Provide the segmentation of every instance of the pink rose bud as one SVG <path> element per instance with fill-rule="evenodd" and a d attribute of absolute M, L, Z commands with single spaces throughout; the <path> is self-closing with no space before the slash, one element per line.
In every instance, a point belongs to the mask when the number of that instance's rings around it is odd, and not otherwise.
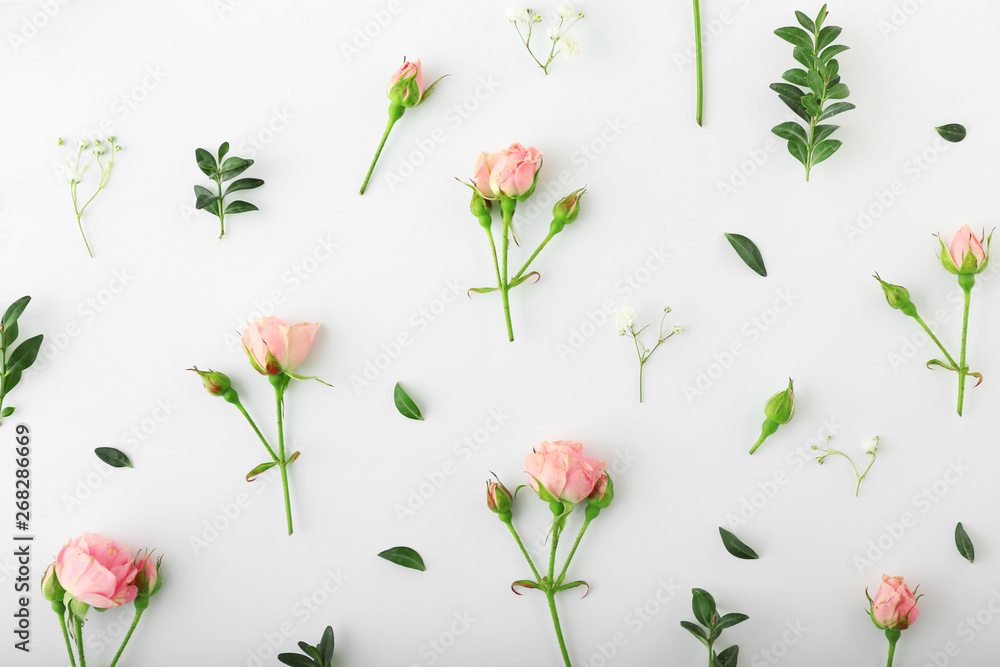
<path fill-rule="evenodd" d="M 553 208 L 553 220 L 550 226 L 550 234 L 554 235 L 562 230 L 566 224 L 572 224 L 577 218 L 580 210 L 579 203 L 582 196 L 587 189 L 581 188 L 560 200 Z"/>
<path fill-rule="evenodd" d="M 874 599 L 868 597 L 871 605 L 870 615 L 876 626 L 884 630 L 904 630 L 917 620 L 919 614 L 918 597 L 907 586 L 902 577 L 891 577 L 883 575 L 881 585 Z"/>
<path fill-rule="evenodd" d="M 98 535 L 84 532 L 82 536 L 69 541 L 60 551 L 56 559 L 55 574 L 71 601 L 71 607 L 78 615 L 86 613 L 86 605 L 101 609 L 117 607 L 133 601 L 138 592 L 134 582 L 137 572 L 128 547 Z M 72 601 L 80 603 L 73 606 Z"/>
<path fill-rule="evenodd" d="M 421 103 L 424 91 L 423 87 L 421 63 L 419 59 L 415 62 L 405 61 L 391 77 L 387 87 L 387 95 L 394 103 L 406 107 L 414 107 Z"/>
<path fill-rule="evenodd" d="M 218 396 L 222 395 L 231 388 L 231 380 L 223 373 L 210 370 L 206 372 L 193 367 L 187 370 L 195 372 L 200 376 L 206 389 L 210 394 Z"/>
<path fill-rule="evenodd" d="M 943 240 L 939 238 L 941 245 L 940 258 L 945 269 L 951 273 L 956 274 L 972 275 L 980 273 L 986 269 L 989 260 L 988 249 L 992 234 L 986 240 L 986 249 L 984 249 L 981 240 L 976 237 L 968 225 L 964 225 L 954 236 L 950 247 L 945 247 Z"/>
<path fill-rule="evenodd" d="M 477 158 L 474 167 L 474 175 L 472 181 L 475 188 L 484 199 L 496 199 L 498 194 L 493 189 L 490 184 L 491 173 L 495 165 L 500 158 L 501 152 L 489 153 L 482 152 Z"/>
<path fill-rule="evenodd" d="M 487 481 L 487 503 L 490 510 L 499 515 L 502 521 L 507 522 L 511 521 L 511 509 L 513 502 L 513 496 L 507 488 L 497 479 L 496 483 L 492 481 Z"/>
<path fill-rule="evenodd" d="M 611 503 L 614 497 L 613 482 L 608 474 L 605 472 L 600 476 L 591 493 L 587 498 L 589 503 L 597 506 L 601 509 L 607 508 Z"/>
<path fill-rule="evenodd" d="M 526 458 L 525 466 L 530 478 L 530 484 L 543 500 L 558 500 L 578 503 L 589 496 L 605 471 L 606 463 L 594 458 L 584 457 L 582 453 L 583 444 L 572 441 L 557 441 L 555 442 L 544 442 Z"/>
<path fill-rule="evenodd" d="M 276 375 L 293 371 L 302 363 L 308 352 L 320 325 L 305 322 L 290 326 L 276 317 L 268 317 L 261 320 L 249 323 L 242 335 L 243 346 L 255 370 L 264 375 Z"/>
<path fill-rule="evenodd" d="M 162 580 L 160 576 L 160 565 L 162 558 L 153 561 L 152 552 L 147 552 L 144 554 L 137 554 L 134 562 L 137 572 L 135 582 L 138 597 L 149 597 L 158 592 L 162 584 Z"/>
<path fill-rule="evenodd" d="M 543 154 L 534 148 L 526 148 L 519 143 L 514 143 L 508 148 L 501 151 L 490 169 L 489 188 L 497 197 L 505 197 L 522 201 L 528 198 L 533 192 L 542 163 Z"/>

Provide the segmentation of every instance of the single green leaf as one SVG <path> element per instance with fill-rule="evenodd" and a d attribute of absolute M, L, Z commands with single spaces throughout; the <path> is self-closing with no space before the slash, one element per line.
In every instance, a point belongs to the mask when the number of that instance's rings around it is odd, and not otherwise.
<path fill-rule="evenodd" d="M 815 59 L 812 50 L 812 45 L 808 48 L 797 47 L 793 49 L 793 58 L 798 62 L 808 69 L 811 69 L 815 67 Z"/>
<path fill-rule="evenodd" d="M 123 467 L 134 468 L 128 456 L 116 448 L 110 447 L 99 447 L 94 450 L 98 458 L 105 463 L 115 468 L 121 468 Z"/>
<path fill-rule="evenodd" d="M 301 651 L 312 659 L 314 663 L 317 667 L 322 667 L 322 656 L 317 648 L 301 640 L 298 644 Z"/>
<path fill-rule="evenodd" d="M 819 117 L 818 121 L 826 120 L 836 115 L 856 108 L 854 104 L 846 102 L 838 102 L 826 108 Z"/>
<path fill-rule="evenodd" d="M 818 71 L 810 69 L 807 74 L 807 85 L 815 96 L 822 96 L 824 89 L 824 78 L 820 75 Z"/>
<path fill-rule="evenodd" d="M 723 651 L 716 656 L 716 667 L 737 667 L 738 663 L 739 646 L 733 645 Z"/>
<path fill-rule="evenodd" d="M 813 140 L 814 145 L 820 143 L 829 136 L 837 129 L 841 126 L 833 125 L 818 125 L 814 127 Z"/>
<path fill-rule="evenodd" d="M 717 614 L 716 603 L 712 595 L 703 589 L 695 588 L 692 591 L 692 606 L 693 612 L 697 620 L 704 626 L 709 628 L 713 626 L 715 622 Z"/>
<path fill-rule="evenodd" d="M 23 296 L 15 301 L 8 307 L 3 316 L 1 321 L 3 328 L 6 329 L 15 323 L 26 307 L 31 300 L 31 296 Z"/>
<path fill-rule="evenodd" d="M 787 121 L 774 127 L 771 131 L 778 136 L 786 140 L 797 139 L 807 144 L 808 138 L 805 129 L 796 123 L 791 121 Z"/>
<path fill-rule="evenodd" d="M 819 59 L 821 63 L 828 63 L 837 55 L 845 51 L 850 49 L 850 47 L 843 45 L 832 45 L 820 52 Z"/>
<path fill-rule="evenodd" d="M 834 154 L 841 147 L 842 142 L 838 140 L 827 140 L 815 146 L 811 165 L 814 166 L 824 161 Z"/>
<path fill-rule="evenodd" d="M 755 272 L 763 277 L 767 277 L 767 271 L 759 250 L 752 240 L 742 235 L 731 233 L 725 233 L 725 236 L 742 260 Z"/>
<path fill-rule="evenodd" d="M 942 138 L 943 138 L 947 141 L 955 143 L 959 142 L 966 138 L 967 132 L 965 127 L 960 124 L 948 124 L 935 128 Z M 6 316 L 4 320 L 6 323 Z"/>
<path fill-rule="evenodd" d="M 821 52 L 827 47 L 832 44 L 835 40 L 842 32 L 842 28 L 837 26 L 826 26 L 820 30 L 815 50 Z"/>
<path fill-rule="evenodd" d="M 292 653 L 282 653 L 278 655 L 278 661 L 291 667 L 316 667 L 316 663 L 311 659 L 301 655 Z"/>
<path fill-rule="evenodd" d="M 814 34 L 816 33 L 816 26 L 814 22 L 806 15 L 800 11 L 796 11 L 795 15 L 800 25 L 807 31 Z"/>
<path fill-rule="evenodd" d="M 835 85 L 840 82 L 841 78 L 839 75 L 839 61 L 835 59 L 827 62 L 827 70 L 831 85 Z"/>
<path fill-rule="evenodd" d="M 236 191 L 253 189 L 261 187 L 264 183 L 263 180 L 255 178 L 243 178 L 232 182 L 225 190 L 225 196 Z"/>
<path fill-rule="evenodd" d="M 8 406 L 3 409 L 0 413 L 0 418 L 4 418 L 8 417 L 14 413 L 15 409 L 14 407 Z"/>
<path fill-rule="evenodd" d="M 805 121 L 809 124 L 812 120 L 808 112 L 799 100 L 794 100 L 783 95 L 778 97 L 783 103 L 797 115 Z"/>
<path fill-rule="evenodd" d="M 199 148 L 195 150 L 197 165 L 204 174 L 212 178 L 216 177 L 217 165 L 215 157 L 205 149 Z"/>
<path fill-rule="evenodd" d="M 221 168 L 222 175 L 221 176 L 221 181 L 228 181 L 241 173 L 250 167 L 255 162 L 251 159 L 246 159 L 235 157 L 231 157 L 226 159 Z"/>
<path fill-rule="evenodd" d="M 419 408 L 398 382 L 397 382 L 394 389 L 394 402 L 397 409 L 403 416 L 413 420 L 422 420 L 424 419 Z"/>
<path fill-rule="evenodd" d="M 216 195 L 214 193 L 206 187 L 199 185 L 195 185 L 194 190 L 197 198 L 206 197 L 212 197 Z"/>
<path fill-rule="evenodd" d="M 824 22 L 828 15 L 827 6 L 825 3 L 821 8 L 819 12 L 815 21 L 817 28 L 822 28 Z"/>
<path fill-rule="evenodd" d="M 737 558 L 750 560 L 759 558 L 758 554 L 744 543 L 731 532 L 720 526 L 719 530 L 724 546 L 729 553 Z"/>
<path fill-rule="evenodd" d="M 12 352 L 7 361 L 6 373 L 16 372 L 20 372 L 30 367 L 36 359 L 40 346 L 43 341 L 43 335 L 40 334 L 26 340 L 22 343 Z"/>
<path fill-rule="evenodd" d="M 680 621 L 680 625 L 698 639 L 701 643 L 707 647 L 709 644 L 707 636 L 704 630 L 697 625 L 688 621 Z"/>
<path fill-rule="evenodd" d="M 7 396 L 10 392 L 18 383 L 21 377 L 21 370 L 9 371 L 4 375 L 3 387 L 3 391 L 0 395 L 0 398 Z"/>
<path fill-rule="evenodd" d="M 811 116 L 816 116 L 820 113 L 821 107 L 819 97 L 811 92 L 803 97 L 801 101 L 803 106 L 810 115 Z"/>
<path fill-rule="evenodd" d="M 235 200 L 226 205 L 225 213 L 226 215 L 260 210 L 256 206 L 248 202 L 240 200 Z"/>
<path fill-rule="evenodd" d="M 789 153 L 804 165 L 808 162 L 808 150 L 806 144 L 797 140 L 790 140 L 788 143 L 788 149 Z"/>
<path fill-rule="evenodd" d="M 334 649 L 334 633 L 331 626 L 327 626 L 324 632 L 320 643 L 318 647 L 323 657 L 323 667 L 331 667 Z"/>
<path fill-rule="evenodd" d="M 275 461 L 268 461 L 253 468 L 245 477 L 247 482 L 251 482 L 255 481 L 255 478 L 277 464 Z"/>
<path fill-rule="evenodd" d="M 780 83 L 772 83 L 769 87 L 780 96 L 788 97 L 793 100 L 800 100 L 806 94 L 805 91 L 793 85 L 779 82 Z"/>
<path fill-rule="evenodd" d="M 403 546 L 388 549 L 383 551 L 378 554 L 379 557 L 401 566 L 421 571 L 426 570 L 423 560 L 419 554 L 411 548 Z"/>
<path fill-rule="evenodd" d="M 827 92 L 827 99 L 842 99 L 847 98 L 850 94 L 849 88 L 844 83 L 837 83 L 829 88 Z"/>
<path fill-rule="evenodd" d="M 727 628 L 734 626 L 749 619 L 748 615 L 740 613 L 730 613 L 722 616 L 718 621 L 715 628 L 720 631 Z"/>
<path fill-rule="evenodd" d="M 793 68 L 785 71 L 782 75 L 782 79 L 797 86 L 808 86 L 807 74 L 805 70 L 797 68 Z"/>
<path fill-rule="evenodd" d="M 813 47 L 813 41 L 809 34 L 800 28 L 794 27 L 784 27 L 776 29 L 774 34 L 793 45 L 811 50 Z"/>
<path fill-rule="evenodd" d="M 974 546 L 963 526 L 961 522 L 956 525 L 955 534 L 955 540 L 958 551 L 963 557 L 971 563 L 974 562 L 975 555 Z"/>
<path fill-rule="evenodd" d="M 15 319 L 9 326 L 5 326 L 3 330 L 2 337 L 0 340 L 0 345 L 4 350 L 9 349 L 18 336 L 19 330 L 18 322 Z"/>
<path fill-rule="evenodd" d="M 207 194 L 200 194 L 197 196 L 195 204 L 197 209 L 207 209 L 215 204 L 219 201 L 219 197 L 208 192 Z"/>
<path fill-rule="evenodd" d="M 229 151 L 230 146 L 229 142 L 223 142 L 220 146 L 218 152 L 218 159 L 220 163 Z"/>

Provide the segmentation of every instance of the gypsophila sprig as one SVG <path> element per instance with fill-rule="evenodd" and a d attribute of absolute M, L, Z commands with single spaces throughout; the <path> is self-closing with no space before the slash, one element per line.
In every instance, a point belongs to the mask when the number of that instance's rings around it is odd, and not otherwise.
<path fill-rule="evenodd" d="M 218 159 L 205 149 L 199 147 L 195 152 L 197 164 L 201 171 L 215 182 L 216 193 L 201 185 L 195 185 L 194 189 L 196 197 L 195 208 L 205 210 L 217 217 L 220 223 L 220 239 L 225 235 L 225 216 L 240 213 L 260 210 L 254 204 L 241 200 L 232 200 L 226 203 L 225 198 L 234 192 L 259 188 L 264 184 L 263 180 L 256 178 L 242 178 L 232 182 L 223 190 L 222 183 L 228 181 L 246 171 L 255 161 L 234 156 L 226 158 L 230 145 L 225 141 L 218 149 Z"/>
<path fill-rule="evenodd" d="M 647 348 L 645 344 L 639 338 L 640 334 L 647 329 L 648 325 L 643 326 L 637 330 L 635 324 L 637 317 L 634 311 L 630 308 L 623 308 L 616 314 L 615 325 L 619 335 L 633 338 L 634 343 L 639 363 L 639 402 L 643 403 L 643 370 L 645 364 L 660 345 L 673 336 L 684 332 L 680 326 L 674 326 L 665 333 L 664 328 L 666 317 L 671 311 L 671 307 L 664 307 L 656 342 L 651 348 Z"/>
<path fill-rule="evenodd" d="M 681 621 L 680 625 L 689 632 L 708 649 L 708 667 L 737 667 L 739 647 L 735 644 L 717 654 L 715 650 L 715 644 L 725 629 L 736 625 L 750 619 L 746 614 L 738 613 L 729 613 L 720 617 L 717 610 L 716 601 L 710 593 L 704 589 L 694 588 L 692 592 L 692 609 L 695 617 L 700 625 L 687 621 Z"/>
<path fill-rule="evenodd" d="M 529 54 L 546 75 L 549 73 L 548 69 L 552 62 L 559 53 L 564 52 L 569 56 L 577 55 L 580 49 L 579 45 L 573 36 L 568 34 L 570 29 L 580 20 L 585 17 L 584 12 L 578 10 L 569 2 L 563 2 L 558 8 L 551 25 L 546 31 L 546 35 L 551 43 L 547 58 L 544 63 L 534 53 L 531 46 L 531 39 L 536 25 L 543 20 L 541 15 L 528 8 L 511 8 L 507 10 L 507 18 L 513 25 Z"/>
<path fill-rule="evenodd" d="M 856 497 L 859 496 L 861 484 L 876 461 L 880 438 L 877 436 L 863 443 L 862 448 L 863 453 L 870 457 L 870 462 L 862 473 L 850 455 L 829 446 L 832 436 L 828 436 L 826 442 L 826 446 L 812 446 L 812 449 L 821 453 L 816 456 L 816 460 L 818 464 L 823 464 L 826 458 L 833 456 L 840 456 L 848 460 L 857 478 Z"/>
<path fill-rule="evenodd" d="M 836 26 L 824 26 L 828 8 L 824 4 L 815 21 L 801 12 L 796 11 L 796 18 L 802 27 L 790 26 L 774 30 L 775 34 L 794 46 L 793 58 L 805 68 L 788 69 L 781 77 L 788 83 L 773 83 L 770 87 L 789 108 L 806 123 L 806 128 L 793 121 L 784 122 L 771 129 L 773 133 L 788 141 L 788 152 L 803 164 L 808 182 L 812 167 L 829 158 L 841 147 L 842 141 L 827 138 L 840 126 L 819 123 L 856 107 L 849 102 L 836 102 L 827 106 L 828 101 L 846 99 L 851 92 L 841 81 L 839 63 L 835 57 L 850 47 L 832 44 L 843 30 Z"/>
<path fill-rule="evenodd" d="M 964 225 L 954 236 L 949 247 L 938 235 L 940 246 L 939 258 L 945 270 L 956 276 L 964 295 L 964 309 L 959 360 L 955 359 L 919 315 L 907 289 L 882 280 L 876 272 L 873 277 L 879 282 L 890 306 L 915 320 L 945 356 L 945 360 L 932 359 L 926 364 L 929 369 L 936 367 L 955 372 L 959 377 L 957 413 L 960 417 L 963 413 L 966 377 L 977 378 L 977 387 L 983 381 L 983 373 L 971 371 L 966 361 L 968 329 L 972 290 L 975 284 L 975 276 L 986 270 L 989 262 L 989 251 L 992 235 L 986 236 L 984 231 L 978 238 L 968 225 Z"/>
<path fill-rule="evenodd" d="M 98 139 L 92 143 L 86 140 L 79 140 L 75 157 L 66 155 L 62 148 L 65 142 L 62 138 L 58 138 L 59 151 L 66 168 L 66 180 L 69 184 L 78 226 L 89 256 L 94 257 L 82 225 L 82 218 L 86 209 L 107 185 L 118 154 L 122 149 L 114 136 L 109 136 L 104 144 Z M 96 189 L 90 197 L 81 204 L 81 198 L 78 189 L 80 184 L 84 182 L 86 173 L 95 161 L 101 173 Z"/>

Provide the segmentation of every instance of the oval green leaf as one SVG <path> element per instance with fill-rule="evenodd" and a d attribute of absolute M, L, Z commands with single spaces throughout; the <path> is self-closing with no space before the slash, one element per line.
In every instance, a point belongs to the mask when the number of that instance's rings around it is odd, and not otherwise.
<path fill-rule="evenodd" d="M 808 142 L 808 137 L 804 128 L 795 122 L 787 121 L 772 128 L 771 132 L 786 140 L 796 139 L 804 143 Z"/>
<path fill-rule="evenodd" d="M 17 347 L 10 355 L 7 361 L 7 373 L 20 372 L 26 369 L 32 365 L 36 359 L 44 336 L 40 334 L 26 340 Z"/>
<path fill-rule="evenodd" d="M 793 45 L 807 49 L 813 49 L 813 41 L 809 34 L 800 28 L 792 26 L 779 28 L 774 31 L 774 34 Z"/>
<path fill-rule="evenodd" d="M 422 558 L 416 551 L 411 548 L 403 546 L 398 546 L 383 551 L 378 554 L 379 557 L 398 565 L 424 572 L 426 568 Z"/>
<path fill-rule="evenodd" d="M 948 124 L 935 128 L 942 138 L 949 142 L 956 143 L 965 139 L 967 134 L 966 128 L 960 124 Z"/>
<path fill-rule="evenodd" d="M 834 154 L 842 145 L 841 140 L 834 140 L 830 139 L 822 142 L 815 146 L 811 165 L 814 166 L 824 161 Z"/>
<path fill-rule="evenodd" d="M 413 420 L 422 420 L 424 419 L 419 408 L 405 390 L 401 386 L 397 381 L 394 390 L 394 402 L 397 409 L 403 416 Z"/>
<path fill-rule="evenodd" d="M 707 636 L 704 630 L 697 625 L 688 621 L 680 621 L 680 625 L 694 636 L 703 644 L 707 647 L 709 644 Z"/>
<path fill-rule="evenodd" d="M 694 588 L 692 591 L 692 606 L 693 612 L 697 620 L 705 627 L 712 627 L 716 619 L 717 613 L 716 603 L 713 596 L 704 589 Z"/>
<path fill-rule="evenodd" d="M 2 319 L 2 325 L 4 329 L 6 329 L 16 322 L 16 321 L 31 300 L 31 296 L 24 296 L 12 303 L 5 312 Z"/>
<path fill-rule="evenodd" d="M 248 202 L 240 200 L 235 200 L 226 205 L 225 214 L 234 214 L 260 210 L 256 206 Z"/>
<path fill-rule="evenodd" d="M 725 233 L 725 237 L 736 251 L 740 258 L 754 271 L 761 276 L 766 277 L 767 273 L 763 260 L 758 248 L 753 241 L 746 237 L 738 234 L 729 233 Z"/>
<path fill-rule="evenodd" d="M 744 543 L 731 532 L 721 527 L 719 529 L 722 540 L 725 547 L 730 554 L 738 558 L 749 560 L 759 558 L 758 554 L 752 549 Z"/>
<path fill-rule="evenodd" d="M 955 528 L 955 538 L 957 549 L 962 556 L 971 563 L 974 563 L 975 553 L 973 544 L 960 521 Z"/>
<path fill-rule="evenodd" d="M 118 468 L 127 467 L 134 468 L 128 456 L 116 448 L 110 447 L 99 447 L 94 450 L 98 458 L 105 463 L 113 467 Z"/>
<path fill-rule="evenodd" d="M 216 175 L 217 163 L 215 157 L 205 149 L 199 148 L 196 151 L 196 161 L 199 168 L 205 175 L 214 178 Z"/>

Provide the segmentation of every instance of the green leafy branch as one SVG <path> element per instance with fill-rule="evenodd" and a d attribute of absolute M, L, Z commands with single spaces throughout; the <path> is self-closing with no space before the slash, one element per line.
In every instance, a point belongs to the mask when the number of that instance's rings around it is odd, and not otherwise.
<path fill-rule="evenodd" d="M 739 647 L 735 645 L 731 646 L 719 653 L 715 652 L 714 645 L 721 635 L 724 629 L 731 627 L 748 620 L 748 616 L 741 613 L 730 613 L 720 617 L 717 610 L 716 603 L 712 595 L 703 589 L 695 588 L 692 592 L 692 607 L 695 616 L 700 625 L 686 621 L 681 621 L 680 625 L 694 636 L 708 649 L 709 655 L 708 667 L 737 667 Z"/>
<path fill-rule="evenodd" d="M 298 646 L 304 655 L 292 653 L 282 653 L 278 655 L 279 662 L 292 667 L 332 667 L 334 647 L 334 634 L 331 626 L 327 626 L 318 645 L 314 646 L 302 641 L 298 642 Z"/>
<path fill-rule="evenodd" d="M 829 138 L 840 126 L 819 123 L 856 107 L 849 102 L 836 102 L 826 107 L 828 101 L 846 99 L 851 93 L 839 75 L 839 62 L 834 57 L 850 48 L 844 45 L 833 44 L 842 31 L 841 27 L 823 25 L 828 13 L 825 4 L 814 21 L 800 11 L 794 12 L 801 27 L 783 27 L 774 31 L 776 35 L 794 46 L 792 57 L 806 69 L 798 68 L 789 69 L 781 75 L 786 83 L 773 83 L 770 87 L 789 108 L 806 123 L 804 127 L 793 121 L 784 122 L 771 129 L 773 133 L 788 141 L 788 151 L 804 165 L 808 182 L 812 167 L 831 157 L 842 145 L 841 141 Z"/>
<path fill-rule="evenodd" d="M 30 301 L 31 296 L 23 296 L 9 306 L 0 321 L 0 419 L 10 416 L 16 409 L 10 406 L 3 408 L 3 401 L 20 380 L 22 372 L 31 366 L 36 359 L 44 336 L 40 334 L 28 339 L 12 350 L 14 343 L 18 336 L 18 319 Z"/>
<path fill-rule="evenodd" d="M 222 183 L 230 180 L 242 173 L 253 164 L 255 160 L 236 157 L 230 157 L 224 160 L 229 150 L 229 142 L 223 142 L 218 151 L 218 160 L 207 150 L 198 147 L 195 152 L 197 164 L 201 171 L 215 182 L 217 192 L 213 192 L 204 186 L 195 185 L 196 209 L 203 209 L 218 217 L 220 224 L 220 240 L 225 234 L 225 215 L 259 210 L 257 206 L 242 200 L 232 200 L 227 204 L 224 199 L 232 193 L 243 190 L 257 189 L 264 184 L 263 180 L 255 178 L 242 178 L 232 182 L 223 190 Z"/>

